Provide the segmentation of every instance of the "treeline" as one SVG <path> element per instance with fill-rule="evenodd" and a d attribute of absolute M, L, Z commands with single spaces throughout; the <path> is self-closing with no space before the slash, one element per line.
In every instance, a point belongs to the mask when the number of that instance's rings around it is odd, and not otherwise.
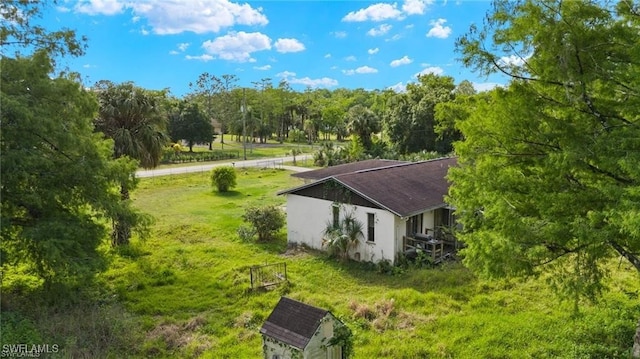
<path fill-rule="evenodd" d="M 333 90 L 308 88 L 303 91 L 294 91 L 284 79 L 275 84 L 270 78 L 265 78 L 248 88 L 242 88 L 237 85 L 239 79 L 235 74 L 218 76 L 203 72 L 195 82 L 190 84 L 192 91 L 181 99 L 168 99 L 169 133 L 173 141 L 184 140 L 191 149 L 194 144 L 211 142 L 214 135 L 209 123 L 215 124 L 215 130 L 224 144 L 226 135 L 235 141 L 247 140 L 263 143 L 270 139 L 293 142 L 344 141 L 353 136 L 363 148 L 364 153 L 380 157 L 395 157 L 423 151 L 428 152 L 449 153 L 452 149 L 452 142 L 460 137 L 444 112 L 438 117 L 437 105 L 450 103 L 461 97 L 473 96 L 477 93 L 469 81 L 463 81 L 456 86 L 452 77 L 429 74 L 420 76 L 416 82 L 408 84 L 405 92 L 399 93 L 389 89 L 381 90 L 349 89 L 341 88 Z"/>

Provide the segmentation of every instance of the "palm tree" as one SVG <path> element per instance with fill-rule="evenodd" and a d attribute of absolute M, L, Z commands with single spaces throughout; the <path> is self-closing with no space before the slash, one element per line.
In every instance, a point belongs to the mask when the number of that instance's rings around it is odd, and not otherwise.
<path fill-rule="evenodd" d="M 94 88 L 98 95 L 99 107 L 99 113 L 95 123 L 96 129 L 114 141 L 114 157 L 118 158 L 126 156 L 138 161 L 143 168 L 154 168 L 159 164 L 164 148 L 169 141 L 166 131 L 167 119 L 162 110 L 162 101 L 165 97 L 165 91 L 151 91 L 140 88 L 129 82 L 117 85 L 107 81 L 100 81 Z M 131 236 L 131 228 L 133 224 L 130 218 L 117 216 L 113 223 L 112 244 L 115 246 L 128 243 Z M 121 200 L 126 201 L 130 199 L 129 191 L 132 184 L 132 180 L 122 180 L 120 190 Z"/>
<path fill-rule="evenodd" d="M 380 124 L 375 113 L 365 106 L 359 104 L 350 108 L 347 114 L 348 121 L 348 129 L 351 134 L 354 134 L 360 138 L 366 150 L 370 150 L 372 146 L 371 134 L 380 131 Z"/>
<path fill-rule="evenodd" d="M 360 238 L 364 236 L 363 232 L 364 226 L 362 222 L 357 219 L 353 213 L 349 213 L 338 223 L 328 222 L 323 232 L 323 246 L 327 247 L 330 253 L 336 254 L 342 261 L 346 261 L 349 257 L 349 250 L 356 247 Z"/>

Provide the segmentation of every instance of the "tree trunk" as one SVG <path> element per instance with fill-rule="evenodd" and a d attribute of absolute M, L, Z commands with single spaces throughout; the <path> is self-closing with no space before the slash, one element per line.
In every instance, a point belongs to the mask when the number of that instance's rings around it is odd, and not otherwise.
<path fill-rule="evenodd" d="M 632 351 L 632 358 L 640 358 L 640 321 L 639 319 L 636 329 L 636 333 L 634 339 L 634 343 Z"/>
<path fill-rule="evenodd" d="M 131 225 L 125 217 L 121 215 L 117 215 L 113 223 L 112 242 L 112 246 L 115 247 L 128 244 L 131 237 Z M 129 200 L 130 196 L 128 189 L 123 183 L 121 186 L 121 201 Z"/>

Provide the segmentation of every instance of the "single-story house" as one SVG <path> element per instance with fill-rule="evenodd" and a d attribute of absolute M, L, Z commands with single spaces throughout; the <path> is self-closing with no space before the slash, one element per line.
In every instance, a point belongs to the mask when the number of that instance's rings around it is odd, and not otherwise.
<path fill-rule="evenodd" d="M 456 249 L 458 244 L 450 232 L 456 221 L 452 209 L 444 200 L 450 186 L 446 177 L 449 167 L 456 166 L 457 158 L 441 158 L 417 162 L 378 160 L 363 161 L 294 174 L 293 176 L 304 179 L 307 183 L 278 193 L 286 196 L 287 236 L 289 244 L 303 244 L 314 249 L 323 249 L 323 233 L 329 224 L 338 222 L 348 214 L 359 220 L 364 226 L 363 239 L 348 253 L 352 259 L 376 262 L 384 259 L 394 263 L 397 255 L 420 249 L 431 253 L 436 261 L 448 250 Z"/>
<path fill-rule="evenodd" d="M 282 297 L 259 331 L 263 338 L 263 351 L 264 359 L 290 359 L 294 358 L 307 359 L 338 359 L 342 358 L 342 346 L 329 344 L 334 335 L 334 329 L 338 326 L 344 326 L 342 322 L 333 316 L 329 311 L 308 305 L 286 297 Z"/>

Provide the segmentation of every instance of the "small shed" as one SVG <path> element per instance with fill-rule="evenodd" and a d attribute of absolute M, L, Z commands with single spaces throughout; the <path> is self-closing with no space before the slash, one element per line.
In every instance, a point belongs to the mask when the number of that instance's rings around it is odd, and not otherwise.
<path fill-rule="evenodd" d="M 341 321 L 334 317 L 329 311 L 308 305 L 286 297 L 282 297 L 259 331 L 263 338 L 263 354 L 265 359 L 315 359 L 319 358 L 328 359 L 341 359 L 343 355 L 343 348 L 339 345 L 330 345 L 330 341 L 334 336 L 334 331 L 344 325 Z"/>

